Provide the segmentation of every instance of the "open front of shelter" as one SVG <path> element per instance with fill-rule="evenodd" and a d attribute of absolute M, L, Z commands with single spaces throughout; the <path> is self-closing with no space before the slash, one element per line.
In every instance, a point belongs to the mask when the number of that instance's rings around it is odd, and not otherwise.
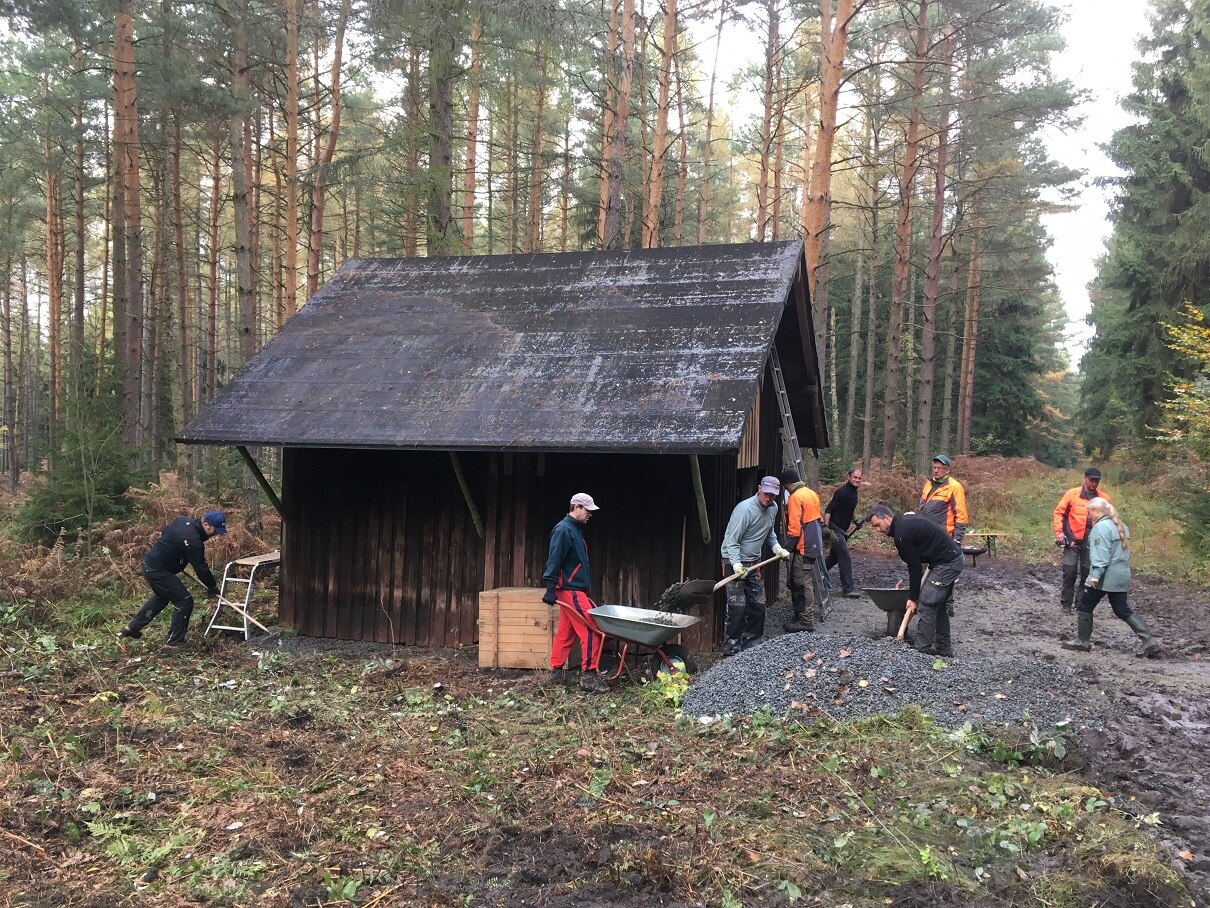
<path fill-rule="evenodd" d="M 587 535 L 597 602 L 648 607 L 677 579 L 719 577 L 721 535 L 735 501 L 752 493 L 758 478 L 798 456 L 787 451 L 785 427 L 792 423 L 803 450 L 825 447 L 827 436 L 801 242 L 611 252 L 349 261 L 183 431 L 181 442 L 282 448 L 281 622 L 306 635 L 424 645 L 475 644 L 479 593 L 491 588 L 540 586 L 551 526 L 566 514 L 571 493 L 588 490 L 602 507 Z M 685 638 L 689 646 L 709 647 L 718 636 L 718 614 L 709 608 Z"/>

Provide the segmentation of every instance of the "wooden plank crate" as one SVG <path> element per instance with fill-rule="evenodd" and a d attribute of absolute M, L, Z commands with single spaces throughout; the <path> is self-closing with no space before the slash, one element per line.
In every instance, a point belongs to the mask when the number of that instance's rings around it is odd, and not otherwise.
<path fill-rule="evenodd" d="M 557 622 L 557 606 L 549 606 L 542 601 L 545 588 L 497 588 L 481 591 L 479 599 L 479 666 L 485 668 L 549 668 L 549 660 Z"/>

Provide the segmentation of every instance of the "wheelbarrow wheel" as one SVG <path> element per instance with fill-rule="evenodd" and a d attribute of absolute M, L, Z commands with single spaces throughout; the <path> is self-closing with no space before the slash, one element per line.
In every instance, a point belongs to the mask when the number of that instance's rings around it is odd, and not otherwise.
<path fill-rule="evenodd" d="M 654 679 L 661 676 L 668 677 L 673 671 L 694 675 L 698 669 L 696 661 L 687 648 L 678 644 L 669 644 L 662 647 L 662 652 L 671 665 L 671 670 L 658 651 L 652 654 L 649 661 L 649 673 Z"/>

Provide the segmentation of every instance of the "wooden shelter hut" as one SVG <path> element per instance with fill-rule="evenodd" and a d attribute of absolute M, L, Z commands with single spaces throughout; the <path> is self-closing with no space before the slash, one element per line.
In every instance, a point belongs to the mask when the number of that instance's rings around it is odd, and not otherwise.
<path fill-rule="evenodd" d="M 550 530 L 566 513 L 572 493 L 589 491 L 601 507 L 586 532 L 592 563 L 592 596 L 600 603 L 649 606 L 677 579 L 720 577 L 720 541 L 734 503 L 754 492 L 757 479 L 783 466 L 782 418 L 771 359 L 780 362 L 788 407 L 804 450 L 828 444 L 801 241 L 627 251 L 349 261 L 181 433 L 183 443 L 281 447 L 283 535 L 279 619 L 304 635 L 424 645 L 475 644 L 479 592 L 496 587 L 540 586 Z M 708 648 L 718 636 L 722 593 L 686 642 Z"/>

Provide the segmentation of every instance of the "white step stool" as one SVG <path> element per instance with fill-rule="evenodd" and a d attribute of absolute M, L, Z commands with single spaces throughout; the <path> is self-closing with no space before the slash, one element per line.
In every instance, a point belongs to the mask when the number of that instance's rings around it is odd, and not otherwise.
<path fill-rule="evenodd" d="M 230 630 L 243 632 L 245 640 L 250 639 L 250 617 L 248 612 L 252 599 L 255 581 L 259 573 L 278 567 L 280 562 L 280 551 L 275 551 L 268 554 L 244 557 L 230 562 L 225 566 L 216 607 L 205 633 L 206 636 L 213 630 Z M 240 620 L 239 624 L 218 624 L 224 607 L 237 614 Z M 244 585 L 245 592 L 243 597 L 228 597 L 227 592 L 228 584 Z M 251 623 L 260 624 L 252 619 Z"/>

